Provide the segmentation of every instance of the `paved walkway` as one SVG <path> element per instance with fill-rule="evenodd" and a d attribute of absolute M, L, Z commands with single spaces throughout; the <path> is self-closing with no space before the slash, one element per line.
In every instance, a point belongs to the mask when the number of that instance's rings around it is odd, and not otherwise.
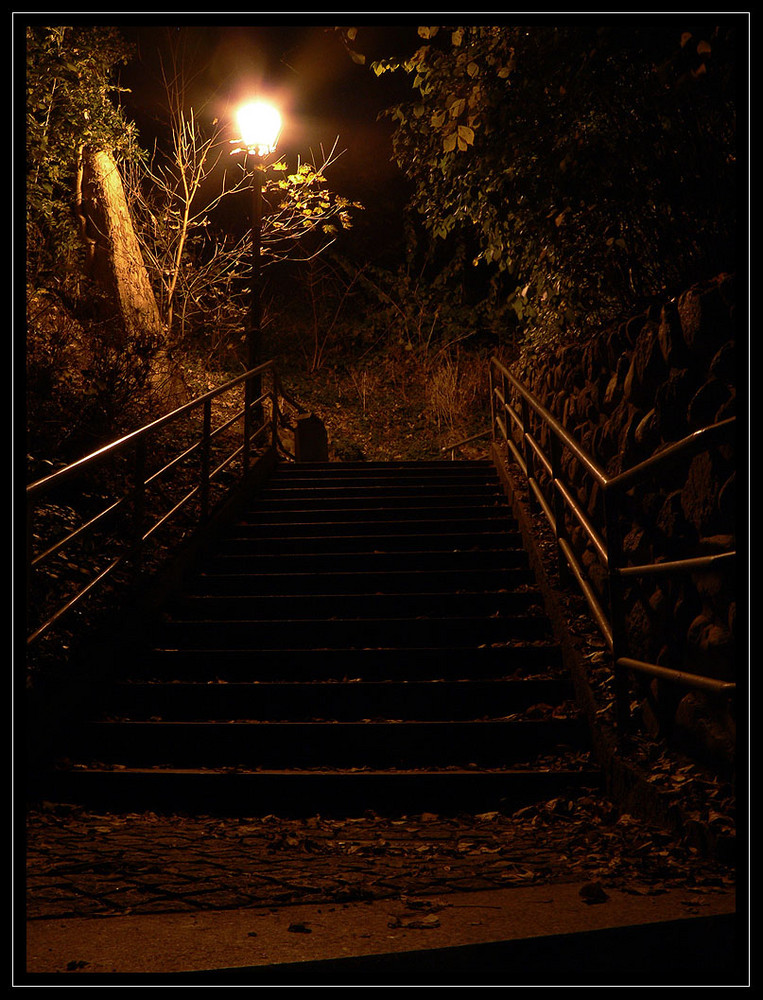
<path fill-rule="evenodd" d="M 590 795 L 573 802 L 561 798 L 505 816 L 494 813 L 453 818 L 425 815 L 392 819 L 369 815 L 350 820 L 157 816 L 153 814 L 102 815 L 59 807 L 29 815 L 27 835 L 27 888 L 26 975 L 85 975 L 87 984 L 115 974 L 177 974 L 250 968 L 248 975 L 277 977 L 355 975 L 359 984 L 375 983 L 377 972 L 365 967 L 343 971 L 347 962 L 382 962 L 381 976 L 412 975 L 389 964 L 416 959 L 417 975 L 475 947 L 508 947 L 507 942 L 627 927 L 662 926 L 666 934 L 682 932 L 687 922 L 712 938 L 720 929 L 703 921 L 729 918 L 735 910 L 733 869 L 628 816 L 617 818 L 606 798 Z M 482 958 L 477 955 L 461 974 L 479 985 Z M 703 947 L 692 937 L 684 949 Z M 492 975 L 503 976 L 503 958 Z M 543 962 L 534 974 L 544 978 Z M 667 968 L 655 971 L 657 982 Z"/>
<path fill-rule="evenodd" d="M 353 820 L 260 818 L 162 817 L 153 814 L 103 815 L 58 809 L 29 815 L 27 835 L 27 915 L 29 919 L 127 914 L 187 912 L 312 902 L 347 901 L 482 890 L 586 880 L 640 894 L 657 894 L 681 886 L 697 906 L 703 896 L 734 885 L 731 866 L 702 858 L 696 850 L 672 842 L 668 834 L 623 815 L 618 821 L 606 799 L 588 796 L 572 803 L 559 798 L 508 817 L 493 813 L 475 817 L 447 818 L 427 815 L 390 820 L 370 815 Z"/>

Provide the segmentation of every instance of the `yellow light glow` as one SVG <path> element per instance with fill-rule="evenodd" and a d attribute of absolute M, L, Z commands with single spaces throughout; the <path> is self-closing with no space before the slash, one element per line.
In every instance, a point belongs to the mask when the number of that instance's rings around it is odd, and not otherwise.
<path fill-rule="evenodd" d="M 264 155 L 275 150 L 282 126 L 281 114 L 271 105 L 264 102 L 256 101 L 242 106 L 237 113 L 237 120 L 241 135 L 241 140 L 248 150 L 259 155 Z"/>

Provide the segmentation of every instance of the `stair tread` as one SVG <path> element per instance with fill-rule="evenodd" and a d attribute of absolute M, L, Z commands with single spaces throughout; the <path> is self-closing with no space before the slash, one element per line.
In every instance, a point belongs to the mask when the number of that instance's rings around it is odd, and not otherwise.
<path fill-rule="evenodd" d="M 520 566 L 485 570 L 451 570 L 409 571 L 382 570 L 377 572 L 353 571 L 322 571 L 319 576 L 314 572 L 260 572 L 256 574 L 246 573 L 240 566 L 237 572 L 209 567 L 198 574 L 188 585 L 188 594 L 255 596 L 285 596 L 291 594 L 340 596 L 348 591 L 357 595 L 407 595 L 428 587 L 427 593 L 452 593 L 462 590 L 467 592 L 480 593 L 473 586 L 475 575 L 492 588 L 487 593 L 506 589 L 510 593 L 532 584 L 528 568 Z"/>
<path fill-rule="evenodd" d="M 333 544 L 354 545 L 361 551 L 375 550 L 381 545 L 387 546 L 419 544 L 426 540 L 428 546 L 437 543 L 439 547 L 474 548 L 478 545 L 499 548 L 504 548 L 511 544 L 520 547 L 520 533 L 507 530 L 450 535 L 437 530 L 430 525 L 426 525 L 427 530 L 418 529 L 403 533 L 399 532 L 382 534 L 372 532 L 362 533 L 354 523 L 348 526 L 355 530 L 340 534 L 332 532 L 329 536 L 316 530 L 316 525 L 307 525 L 314 533 L 294 536 L 294 530 L 300 526 L 293 524 L 278 526 L 283 529 L 280 535 L 271 530 L 265 531 L 262 525 L 240 525 L 224 537 L 226 541 L 250 540 L 261 541 L 294 541 L 298 544 L 303 545 L 320 541 L 328 545 Z"/>
<path fill-rule="evenodd" d="M 445 775 L 449 776 L 502 775 L 516 775 L 531 778 L 541 775 L 563 774 L 573 776 L 584 775 L 598 775 L 598 769 L 594 767 L 573 766 L 552 768 L 542 771 L 535 771 L 525 766 L 475 766 L 463 767 L 454 765 L 396 768 L 354 767 L 334 767 L 328 766 L 275 768 L 269 767 L 248 768 L 238 766 L 234 768 L 220 767 L 136 766 L 123 765 L 118 768 L 92 765 L 74 765 L 69 772 L 76 774 L 167 774 L 200 775 L 226 773 L 243 776 L 330 776 L 377 775 L 381 776 L 400 775 Z"/>
<path fill-rule="evenodd" d="M 463 719 L 503 716 L 569 700 L 572 694 L 572 683 L 560 678 L 505 679 L 501 678 L 479 679 L 459 677 L 415 680 L 283 680 L 216 682 L 158 678 L 116 682 L 103 694 L 104 702 L 123 718 L 136 719 L 184 720 L 199 719 L 220 720 L 244 714 L 262 719 L 332 717 L 347 720 L 374 717 L 395 718 L 404 704 L 408 714 L 420 719 L 435 719 L 445 714 L 442 705 L 447 705 L 448 716 Z"/>
<path fill-rule="evenodd" d="M 290 633 L 285 648 L 347 649 L 432 647 L 433 631 L 439 632 L 441 640 L 453 651 L 471 649 L 477 644 L 473 636 L 477 633 L 486 644 L 508 642 L 520 637 L 539 639 L 546 635 L 549 625 L 543 616 L 507 615 L 499 617 L 445 618 L 429 617 L 407 618 L 341 618 L 330 620 L 310 618 L 301 619 L 287 618 L 277 620 L 235 619 L 194 621 L 183 617 L 160 625 L 165 641 L 191 647 L 213 643 L 235 648 L 243 641 L 256 649 L 280 649 L 285 631 Z M 220 642 L 220 633 L 224 633 L 224 641 Z M 157 643 L 163 640 L 157 634 Z"/>
<path fill-rule="evenodd" d="M 513 716 L 503 717 L 423 720 L 388 718 L 370 718 L 351 720 L 340 720 L 328 717 L 319 719 L 258 719 L 244 718 L 187 720 L 163 719 L 100 719 L 82 724 L 86 727 L 102 728 L 120 726 L 156 729 L 160 727 L 187 728 L 253 727 L 258 728 L 311 728 L 322 729 L 328 727 L 334 729 L 383 728 L 474 728 L 486 733 L 489 728 L 569 728 L 580 724 L 582 719 L 578 717 L 538 719 L 520 718 Z"/>
<path fill-rule="evenodd" d="M 362 495 L 355 499 L 344 497 L 333 498 L 338 507 L 331 503 L 329 498 L 320 498 L 313 502 L 298 491 L 283 497 L 269 497 L 265 494 L 248 506 L 247 515 L 266 513 L 288 503 L 294 510 L 303 510 L 307 513 L 337 510 L 352 513 L 362 512 L 367 510 L 385 512 L 392 518 L 392 510 L 411 511 L 427 515 L 421 520 L 430 520 L 434 509 L 444 511 L 466 509 L 470 512 L 474 510 L 497 511 L 510 511 L 506 501 L 496 494 L 491 498 L 464 496 L 455 498 L 449 493 L 442 495 L 427 495 L 418 490 L 412 496 L 398 496 L 370 497 Z M 390 501 L 401 501 L 391 505 Z"/>
<path fill-rule="evenodd" d="M 432 480 L 425 481 L 419 480 L 404 484 L 391 480 L 384 482 L 366 480 L 362 483 L 346 480 L 327 483 L 318 481 L 308 482 L 271 482 L 260 491 L 259 500 L 297 495 L 312 498 L 317 496 L 334 497 L 355 497 L 372 500 L 378 497 L 386 500 L 398 497 L 405 498 L 412 496 L 421 499 L 440 496 L 455 497 L 478 495 L 491 497 L 505 505 L 506 501 L 497 482 L 472 481 L 444 482 Z"/>
<path fill-rule="evenodd" d="M 400 677 L 419 679 L 450 678 L 462 675 L 466 668 L 473 679 L 523 675 L 555 670 L 560 656 L 558 646 L 550 641 L 536 641 L 512 645 L 468 647 L 457 650 L 436 647 L 314 650 L 303 648 L 261 649 L 254 652 L 248 648 L 214 648 L 182 649 L 168 645 L 155 648 L 138 663 L 131 659 L 130 666 L 133 676 L 140 669 L 144 676 L 192 676 L 207 679 L 268 679 L 295 676 L 299 678 L 321 678 L 337 682 L 349 678 L 362 677 L 379 681 L 389 681 Z"/>
<path fill-rule="evenodd" d="M 252 573 L 261 571 L 296 572 L 307 572 L 309 568 L 338 572 L 339 570 L 372 573 L 393 567 L 399 568 L 403 561 L 397 552 L 363 551 L 316 553 L 284 553 L 242 552 L 238 546 L 238 551 L 232 552 L 222 551 L 208 559 L 207 568 L 211 571 L 235 568 L 239 573 L 243 567 Z M 490 569 L 525 567 L 527 557 L 524 550 L 507 549 L 503 550 L 486 550 L 436 551 L 405 553 L 405 560 L 409 565 L 409 571 L 430 572 L 434 570 L 479 568 Z"/>
<path fill-rule="evenodd" d="M 472 677 L 464 677 L 457 680 L 430 679 L 426 680 L 353 681 L 351 687 L 367 687 L 382 688 L 403 686 L 410 687 L 432 688 L 445 685 L 467 685 L 471 687 L 486 686 L 516 686 L 517 688 L 535 686 L 567 684 L 571 683 L 566 677 L 540 676 L 476 679 Z M 219 684 L 213 681 L 168 681 L 164 679 L 138 680 L 122 679 L 114 682 L 117 686 L 134 687 L 169 686 L 209 690 L 218 687 L 224 688 L 255 689 L 259 690 L 276 687 L 292 688 L 299 687 L 317 687 L 332 689 L 339 686 L 338 682 L 317 679 L 308 681 L 253 681 Z"/>
<path fill-rule="evenodd" d="M 485 518 L 468 518 L 455 522 L 445 522 L 451 530 L 443 530 L 442 521 L 426 519 L 403 522 L 395 521 L 390 524 L 390 531 L 379 532 L 381 525 L 376 521 L 365 522 L 355 517 L 347 522 L 328 521 L 334 531 L 351 528 L 351 536 L 362 540 L 381 537 L 391 542 L 397 536 L 407 536 L 419 534 L 426 538 L 447 540 L 473 536 L 489 540 L 501 538 L 507 534 L 513 539 L 521 538 L 516 521 L 502 514 L 499 519 L 492 516 Z M 229 529 L 228 537 L 235 537 L 236 532 L 253 535 L 259 530 L 273 527 L 261 518 L 249 521 L 244 517 Z M 290 537 L 291 529 L 302 527 L 302 523 L 293 519 L 287 524 L 277 523 L 284 531 L 284 537 Z M 315 522 L 307 521 L 303 525 L 316 531 L 315 537 L 322 537 L 323 533 Z"/>
<path fill-rule="evenodd" d="M 365 506 L 337 507 L 307 505 L 280 511 L 273 505 L 249 508 L 242 519 L 246 523 L 253 518 L 265 522 L 269 519 L 261 516 L 265 513 L 272 521 L 272 516 L 279 513 L 287 515 L 291 521 L 297 516 L 301 516 L 310 521 L 369 520 L 379 520 L 393 522 L 403 520 L 415 520 L 425 522 L 461 520 L 466 519 L 497 520 L 510 517 L 510 508 L 500 504 L 486 504 L 478 502 L 453 505 L 445 504 L 434 506 L 408 505 L 391 508 L 385 505 L 371 504 Z M 362 514 L 364 518 L 357 517 Z"/>
<path fill-rule="evenodd" d="M 288 463 L 278 466 L 275 475 L 299 475 L 307 471 L 319 471 L 322 475 L 361 474 L 369 471 L 374 472 L 379 470 L 400 472 L 413 471 L 438 471 L 445 474 L 458 474 L 469 471 L 486 471 L 491 474 L 495 474 L 495 468 L 490 460 L 449 461 L 444 459 L 436 460 L 425 459 L 417 460 L 383 460 L 335 462 L 314 462 Z"/>
<path fill-rule="evenodd" d="M 511 651 L 521 655 L 525 653 L 556 654 L 559 648 L 553 640 L 511 641 L 490 643 L 479 646 L 469 643 L 458 646 L 451 644 L 442 647 L 426 646 L 412 646 L 406 647 L 383 645 L 365 647 L 349 646 L 336 646 L 329 648 L 309 648 L 302 646 L 261 646 L 254 650 L 249 646 L 237 646 L 233 645 L 194 647 L 190 645 L 181 646 L 168 642 L 169 635 L 158 638 L 149 654 L 161 656 L 168 653 L 191 657 L 238 657 L 245 656 L 259 658 L 271 656 L 303 657 L 308 656 L 313 659 L 326 657 L 361 654 L 416 658 L 425 654 L 429 657 L 445 658 L 453 655 L 466 656 Z"/>
<path fill-rule="evenodd" d="M 528 615 L 539 605 L 537 594 L 508 591 L 482 594 L 459 593 L 455 594 L 381 594 L 372 592 L 353 594 L 326 594 L 294 593 L 279 595 L 255 594 L 191 594 L 179 599 L 168 611 L 168 621 L 190 618 L 209 621 L 243 620 L 287 621 L 379 619 L 393 616 L 397 619 L 450 618 L 449 612 L 455 606 L 471 609 L 471 616 L 485 616 L 506 618 L 521 613 Z"/>
<path fill-rule="evenodd" d="M 224 689 L 242 692 L 248 691 L 265 692 L 272 690 L 319 689 L 329 691 L 341 687 L 348 687 L 383 691 L 393 689 L 429 691 L 465 687 L 474 690 L 484 689 L 492 691 L 496 688 L 506 689 L 508 693 L 534 690 L 541 691 L 545 688 L 568 687 L 572 682 L 566 678 L 548 675 L 477 678 L 470 676 L 447 678 L 370 680 L 358 678 L 344 684 L 340 681 L 320 679 L 300 680 L 289 680 L 283 679 L 260 681 L 254 680 L 227 682 L 159 678 L 124 678 L 111 682 L 115 688 L 164 688 L 206 691 Z"/>

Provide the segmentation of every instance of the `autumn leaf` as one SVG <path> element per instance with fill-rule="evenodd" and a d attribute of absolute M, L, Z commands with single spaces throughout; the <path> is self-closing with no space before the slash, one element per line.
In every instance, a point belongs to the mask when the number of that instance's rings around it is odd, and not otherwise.
<path fill-rule="evenodd" d="M 456 118 L 464 112 L 466 105 L 465 99 L 461 98 L 454 98 L 449 107 L 449 112 L 452 118 Z"/>

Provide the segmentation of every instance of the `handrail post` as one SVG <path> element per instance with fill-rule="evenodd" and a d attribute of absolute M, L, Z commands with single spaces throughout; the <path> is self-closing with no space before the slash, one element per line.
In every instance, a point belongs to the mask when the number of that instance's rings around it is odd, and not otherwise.
<path fill-rule="evenodd" d="M 25 587 L 26 595 L 26 611 L 27 633 L 29 633 L 31 625 L 32 586 L 33 572 L 33 558 L 34 554 L 33 549 L 33 524 L 35 508 L 34 500 L 30 497 L 27 497 L 26 506 L 26 528 L 25 551 L 26 573 Z"/>
<path fill-rule="evenodd" d="M 618 737 L 622 739 L 626 736 L 630 728 L 630 698 L 628 674 L 627 668 L 620 666 L 619 661 L 627 652 L 627 641 L 624 602 L 624 590 L 620 571 L 623 557 L 622 536 L 619 520 L 619 498 L 617 489 L 604 488 L 604 512 L 606 536 L 609 599 L 615 696 L 615 708 Z"/>
<path fill-rule="evenodd" d="M 252 417 L 251 410 L 253 386 L 251 377 L 246 380 L 244 387 L 244 413 L 243 468 L 244 474 L 248 473 L 249 468 L 250 456 L 251 426 Z"/>
<path fill-rule="evenodd" d="M 535 480 L 535 468 L 534 453 L 529 441 L 530 419 L 529 404 L 523 395 L 520 402 L 520 406 L 522 418 L 522 445 L 523 453 L 526 469 L 526 476 L 529 487 Z M 539 508 L 539 504 L 531 487 L 528 491 L 528 502 L 530 511 L 537 511 Z"/>
<path fill-rule="evenodd" d="M 134 582 L 137 583 L 141 575 L 142 567 L 143 532 L 145 520 L 145 497 L 146 459 L 147 449 L 145 436 L 141 436 L 136 443 L 132 510 L 133 520 L 133 534 L 132 557 Z"/>
<path fill-rule="evenodd" d="M 200 496 L 200 521 L 206 521 L 209 511 L 209 486 L 210 464 L 211 432 L 211 399 L 205 399 L 203 409 L 203 421 L 201 451 Z"/>
<path fill-rule="evenodd" d="M 252 436 L 253 383 L 262 372 L 273 371 L 273 362 L 267 362 L 240 375 L 56 471 L 28 484 L 25 489 L 26 511 L 24 566 L 26 571 L 27 623 L 26 641 L 30 646 L 63 616 L 67 615 L 117 571 L 126 573 L 116 586 L 138 590 L 147 571 L 158 561 L 159 549 L 152 540 L 150 565 L 147 556 L 147 541 L 158 537 L 157 533 L 183 510 L 192 521 L 211 520 L 216 476 L 239 460 L 246 450 L 246 470 L 252 471 Z M 54 489 L 89 470 L 100 470 L 111 460 L 118 462 L 119 498 L 53 543 L 37 536 L 40 509 Z M 71 597 L 64 600 L 54 590 L 55 574 L 49 582 L 41 565 L 76 538 L 93 538 L 93 529 L 107 518 L 115 518 L 115 528 L 108 534 L 118 545 L 119 553 Z M 175 449 L 175 456 L 163 466 L 163 448 L 149 456 L 149 449 L 154 447 L 156 433 L 191 416 L 198 432 L 200 411 L 203 418 L 203 432 L 187 447 L 184 439 Z M 163 476 L 181 467 L 192 456 L 195 482 L 163 515 L 155 509 L 171 498 L 172 489 L 161 493 L 159 505 L 149 501 L 148 492 L 158 486 Z M 222 395 L 236 391 L 234 413 L 216 429 L 212 425 L 212 403 Z M 218 435 L 234 425 L 237 433 L 234 446 L 216 469 L 216 465 Z M 42 577 L 58 604 L 50 616 L 38 598 L 37 585 Z M 241 386 L 248 386 L 245 436 L 241 444 Z M 229 495 L 244 483 L 220 485 Z M 172 486 L 185 489 L 189 484 L 176 478 Z M 34 622 L 38 613 L 48 619 L 40 624 Z M 102 548 L 95 558 L 108 555 Z M 275 391 L 283 395 L 279 382 Z M 170 440 L 168 450 L 178 443 Z"/>
<path fill-rule="evenodd" d="M 564 569 L 580 586 L 613 658 L 616 721 L 618 738 L 624 741 L 632 730 L 631 709 L 631 677 L 633 672 L 671 678 L 678 683 L 687 683 L 685 677 L 693 677 L 692 685 L 718 690 L 716 680 L 697 674 L 687 674 L 633 657 L 629 651 L 630 641 L 626 608 L 628 578 L 657 573 L 666 574 L 689 572 L 708 565 L 706 556 L 648 564 L 626 565 L 622 531 L 628 520 L 624 502 L 625 494 L 648 476 L 670 468 L 678 457 L 684 459 L 708 448 L 736 425 L 733 416 L 700 429 L 614 476 L 610 476 L 577 442 L 554 416 L 499 360 L 492 358 L 493 369 L 500 375 L 506 400 L 505 386 L 507 379 L 522 401 L 522 407 L 511 411 L 524 443 L 523 456 L 518 446 L 513 452 L 527 473 L 530 500 L 536 500 L 549 524 L 553 524 L 557 540 L 558 555 L 564 558 Z M 561 458 L 565 454 L 571 454 L 600 488 L 603 498 L 603 513 L 596 526 L 592 524 L 575 498 L 571 483 L 563 480 Z M 606 568 L 607 597 L 599 601 L 598 588 L 570 545 L 564 511 L 577 520 Z M 554 502 L 547 503 L 534 476 L 534 468 L 550 471 Z M 535 441 L 529 428 L 530 413 L 535 413 L 543 431 L 551 435 L 549 448 L 544 450 L 545 442 Z M 723 690 L 735 690 L 737 685 L 729 680 Z M 735 557 L 735 552 L 722 553 L 725 560 Z"/>
<path fill-rule="evenodd" d="M 508 400 L 506 374 L 502 370 L 501 375 L 501 385 L 503 416 L 506 434 L 506 460 L 507 466 L 511 464 L 511 450 L 509 444 L 509 438 L 511 431 L 511 423 L 508 414 Z"/>
<path fill-rule="evenodd" d="M 278 394 L 275 376 L 273 376 L 271 384 L 271 442 L 274 453 L 277 453 L 278 443 L 278 417 L 279 413 L 278 406 Z"/>
<path fill-rule="evenodd" d="M 549 444 L 551 471 L 552 508 L 554 513 L 557 556 L 557 563 L 560 579 L 564 582 L 570 582 L 569 569 L 560 544 L 560 540 L 569 541 L 565 517 L 565 507 L 559 486 L 562 476 L 562 456 L 563 450 L 561 442 L 555 434 L 551 433 Z"/>
<path fill-rule="evenodd" d="M 494 445 L 496 439 L 496 423 L 495 400 L 495 387 L 494 368 L 492 360 L 489 365 L 489 381 L 490 403 L 491 425 L 491 440 Z"/>

